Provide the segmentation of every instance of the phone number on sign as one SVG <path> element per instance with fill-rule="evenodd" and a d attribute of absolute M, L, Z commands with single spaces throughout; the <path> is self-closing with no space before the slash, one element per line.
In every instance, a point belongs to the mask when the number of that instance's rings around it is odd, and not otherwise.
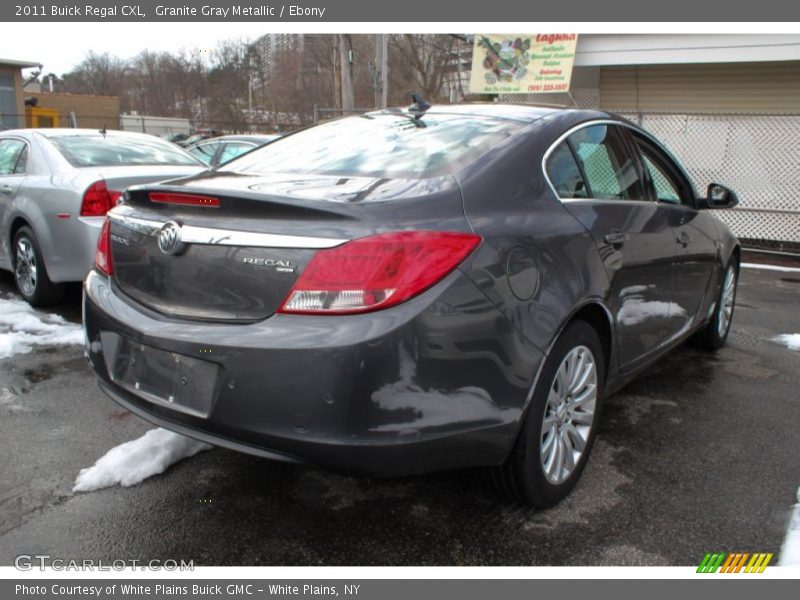
<path fill-rule="evenodd" d="M 560 83 L 556 84 L 530 84 L 527 89 L 528 92 L 549 92 L 568 91 L 569 85 L 566 83 Z"/>

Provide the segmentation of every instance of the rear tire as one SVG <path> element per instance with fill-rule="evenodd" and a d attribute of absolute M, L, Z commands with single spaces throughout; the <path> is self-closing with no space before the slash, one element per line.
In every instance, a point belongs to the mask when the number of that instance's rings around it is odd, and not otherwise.
<path fill-rule="evenodd" d="M 717 351 L 725 345 L 729 334 L 734 310 L 738 279 L 739 264 L 736 258 L 732 257 L 722 276 L 722 280 L 713 315 L 706 327 L 699 332 L 694 339 L 697 346 L 708 351 Z"/>
<path fill-rule="evenodd" d="M 65 285 L 53 283 L 48 276 L 43 258 L 33 231 L 28 226 L 23 226 L 15 233 L 12 244 L 12 265 L 16 287 L 22 297 L 30 304 L 35 307 L 55 304 L 62 299 Z"/>
<path fill-rule="evenodd" d="M 494 487 L 501 493 L 516 501 L 542 508 L 552 507 L 568 494 L 576 484 L 585 466 L 593 444 L 600 412 L 605 371 L 603 351 L 597 332 L 587 322 L 576 320 L 566 327 L 553 347 L 540 375 L 518 439 L 509 457 L 503 465 L 490 468 L 487 474 Z"/>

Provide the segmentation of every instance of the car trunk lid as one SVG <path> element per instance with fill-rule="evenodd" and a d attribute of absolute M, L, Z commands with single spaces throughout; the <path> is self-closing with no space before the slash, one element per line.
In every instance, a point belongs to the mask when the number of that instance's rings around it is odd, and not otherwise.
<path fill-rule="evenodd" d="M 275 314 L 316 252 L 374 233 L 412 227 L 469 231 L 461 209 L 460 194 L 453 182 L 421 194 L 417 184 L 406 182 L 317 177 L 288 178 L 236 177 L 230 174 L 208 174 L 173 184 L 152 185 L 131 189 L 123 204 L 109 213 L 115 279 L 121 291 L 139 303 L 172 317 L 228 321 L 258 321 Z M 401 200 L 391 206 L 375 198 Z"/>
<path fill-rule="evenodd" d="M 202 171 L 206 168 L 199 165 L 193 166 L 164 165 L 166 166 L 124 166 L 82 167 L 74 172 L 88 183 L 103 180 L 109 190 L 122 192 L 131 186 L 178 179 L 192 176 Z"/>

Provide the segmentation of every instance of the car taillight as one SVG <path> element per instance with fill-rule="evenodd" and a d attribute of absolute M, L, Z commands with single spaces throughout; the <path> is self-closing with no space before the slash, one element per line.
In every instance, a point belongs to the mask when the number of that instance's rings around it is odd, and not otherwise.
<path fill-rule="evenodd" d="M 107 218 L 102 227 L 100 235 L 98 239 L 97 247 L 95 257 L 95 267 L 100 271 L 108 275 L 113 275 L 114 271 L 111 253 L 111 244 L 110 223 Z"/>
<path fill-rule="evenodd" d="M 80 216 L 104 216 L 109 210 L 115 206 L 119 198 L 123 194 L 120 191 L 108 190 L 104 180 L 99 180 L 88 187 L 84 194 L 80 211 Z"/>
<path fill-rule="evenodd" d="M 456 232 L 408 231 L 381 234 L 355 240 L 334 248 L 318 251 L 298 279 L 279 310 L 283 313 L 306 314 L 348 314 L 368 312 L 396 305 L 426 290 L 447 275 L 475 249 L 481 240 L 480 236 Z"/>

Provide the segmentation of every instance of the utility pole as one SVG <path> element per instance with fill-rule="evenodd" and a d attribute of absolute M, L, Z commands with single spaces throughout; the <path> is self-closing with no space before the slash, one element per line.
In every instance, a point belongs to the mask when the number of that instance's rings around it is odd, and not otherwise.
<path fill-rule="evenodd" d="M 353 110 L 355 106 L 352 75 L 353 61 L 353 53 L 350 34 L 339 34 L 339 49 L 341 77 L 341 92 L 343 113 L 348 110 Z"/>
<path fill-rule="evenodd" d="M 384 109 L 387 107 L 388 85 L 388 38 L 387 34 L 376 34 L 375 45 L 375 66 L 377 70 L 376 76 L 375 97 L 375 105 L 379 108 Z"/>
<path fill-rule="evenodd" d="M 338 48 L 337 50 L 338 41 L 332 45 L 332 59 L 333 81 L 333 102 L 332 107 L 336 109 L 339 105 L 340 98 L 339 87 L 339 80 L 337 74 L 337 56 Z"/>

